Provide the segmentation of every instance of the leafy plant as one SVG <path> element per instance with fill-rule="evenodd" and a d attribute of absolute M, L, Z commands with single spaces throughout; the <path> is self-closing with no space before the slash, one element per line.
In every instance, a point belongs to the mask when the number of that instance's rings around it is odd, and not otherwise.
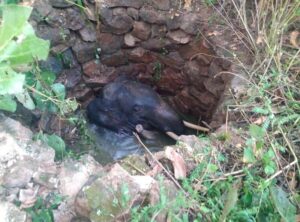
<path fill-rule="evenodd" d="M 34 139 L 43 141 L 45 143 L 51 147 L 55 150 L 55 159 L 58 160 L 62 160 L 63 158 L 66 154 L 66 148 L 64 140 L 60 137 L 54 134 L 50 135 L 46 134 L 44 134 L 40 132 L 41 133 L 36 134 L 34 138 Z"/>
<path fill-rule="evenodd" d="M 37 68 L 33 71 L 27 71 L 32 69 L 32 65 L 38 60 L 46 60 L 49 52 L 50 42 L 36 37 L 32 27 L 27 21 L 33 8 L 11 4 L 13 5 L 1 5 L 0 9 L 2 13 L 2 21 L 0 29 L 0 109 L 12 112 L 16 110 L 17 105 L 16 100 L 23 104 L 26 108 L 31 110 L 37 108 L 43 111 L 58 112 L 63 115 L 76 109 L 77 105 L 76 101 L 65 98 L 65 87 L 59 83 L 54 83 L 55 77 L 54 73 L 43 72 Z"/>
<path fill-rule="evenodd" d="M 35 202 L 34 206 L 31 207 L 26 209 L 26 212 L 31 216 L 32 220 L 32 222 L 54 222 L 53 210 L 58 208 L 57 207 L 59 206 L 63 199 L 63 197 L 57 194 L 56 194 L 49 196 L 49 197 L 47 201 L 43 199 L 40 197 L 38 197 L 36 202 Z"/>
<path fill-rule="evenodd" d="M 2 13 L 2 21 L 0 29 L 0 100 L 1 108 L 5 110 L 14 112 L 16 109 L 16 101 L 12 98 L 16 98 L 28 108 L 33 109 L 35 108 L 34 104 L 26 88 L 24 88 L 25 82 L 25 75 L 18 70 L 24 70 L 29 66 L 27 65 L 37 60 L 44 60 L 47 58 L 49 50 L 49 42 L 38 38 L 35 35 L 32 26 L 27 22 L 32 10 L 32 8 L 15 5 L 2 5 L 0 9 Z"/>

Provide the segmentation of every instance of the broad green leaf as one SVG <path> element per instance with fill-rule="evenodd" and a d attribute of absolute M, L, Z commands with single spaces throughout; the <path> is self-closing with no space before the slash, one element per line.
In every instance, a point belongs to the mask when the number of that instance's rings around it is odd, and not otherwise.
<path fill-rule="evenodd" d="M 7 59 L 10 63 L 13 66 L 21 64 L 26 64 L 31 62 L 35 59 L 40 60 L 46 60 L 48 56 L 49 48 L 50 45 L 48 41 L 43 40 L 33 35 L 26 37 L 20 44 L 18 44 L 16 49 L 11 53 Z"/>
<path fill-rule="evenodd" d="M 0 9 L 2 12 L 2 21 L 0 29 L 0 53 L 3 49 L 14 37 L 19 35 L 23 30 L 23 28 L 27 22 L 28 19 L 31 13 L 32 9 L 31 7 L 27 7 L 16 5 L 1 5 Z"/>
<path fill-rule="evenodd" d="M 237 180 L 230 189 L 226 197 L 226 202 L 225 202 L 221 217 L 219 218 L 219 222 L 227 221 L 226 220 L 226 218 L 227 216 L 234 207 L 236 205 L 238 198 L 238 192 L 241 185 L 241 181 L 239 180 Z"/>
<path fill-rule="evenodd" d="M 0 94 L 0 110 L 3 110 L 11 112 L 15 112 L 17 107 L 17 105 L 15 101 L 10 95 L 6 95 L 2 96 Z"/>
<path fill-rule="evenodd" d="M 54 134 L 50 135 L 47 135 L 47 140 L 48 138 L 47 144 L 52 147 L 55 151 L 55 155 L 56 159 L 57 159 L 61 160 L 63 157 L 65 153 L 65 143 L 62 139 L 62 138 Z"/>
<path fill-rule="evenodd" d="M 55 158 L 61 160 L 63 157 L 65 153 L 65 143 L 62 138 L 54 134 L 50 135 L 41 133 L 39 133 L 35 135 L 35 138 L 40 140 L 44 142 L 54 149 L 55 151 Z"/>
<path fill-rule="evenodd" d="M 248 147 L 244 149 L 243 162 L 247 163 L 251 163 L 255 162 L 255 156 L 252 149 Z"/>
<path fill-rule="evenodd" d="M 256 108 L 253 108 L 252 112 L 253 110 L 253 112 L 265 115 L 268 115 L 269 114 L 269 110 L 259 107 L 254 107 Z"/>
<path fill-rule="evenodd" d="M 295 218 L 296 211 L 296 207 L 291 203 L 287 197 L 287 194 L 278 186 L 273 186 L 275 187 L 271 187 L 271 196 L 276 207 L 283 220 L 287 222 L 296 221 L 296 216 Z"/>
<path fill-rule="evenodd" d="M 35 105 L 32 99 L 27 90 L 22 91 L 24 92 L 15 95 L 19 102 L 23 104 L 23 106 L 30 110 L 31 110 L 35 109 Z"/>
<path fill-rule="evenodd" d="M 268 163 L 264 168 L 264 172 L 268 175 L 271 175 L 275 173 L 276 171 L 276 164 L 273 162 Z"/>
<path fill-rule="evenodd" d="M 51 87 L 55 94 L 59 100 L 64 100 L 66 95 L 65 88 L 66 87 L 62 84 L 60 83 L 56 83 L 51 86 Z"/>
<path fill-rule="evenodd" d="M 23 85 L 25 81 L 25 75 L 21 74 L 18 74 L 8 66 L 0 66 L 0 95 L 9 94 L 14 94 L 21 93 L 23 90 Z"/>
<path fill-rule="evenodd" d="M 56 75 L 52 72 L 46 71 L 44 71 L 41 73 L 41 77 L 44 82 L 48 85 L 51 86 L 54 82 L 56 78 Z"/>
<path fill-rule="evenodd" d="M 254 124 L 251 124 L 249 129 L 250 133 L 250 134 L 253 138 L 258 139 L 258 140 L 263 138 L 265 133 L 265 130 L 262 128 Z"/>

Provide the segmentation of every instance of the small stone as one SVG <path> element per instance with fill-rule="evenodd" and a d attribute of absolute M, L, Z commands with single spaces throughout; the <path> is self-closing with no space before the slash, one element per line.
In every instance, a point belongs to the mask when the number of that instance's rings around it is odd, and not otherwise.
<path fill-rule="evenodd" d="M 153 24 L 151 28 L 151 38 L 159 37 L 160 38 L 165 37 L 167 32 L 167 27 L 165 25 L 161 25 Z"/>
<path fill-rule="evenodd" d="M 128 64 L 128 59 L 124 52 L 120 51 L 117 52 L 113 54 L 109 55 L 108 55 L 101 57 L 101 61 L 104 65 L 111 66 L 119 66 L 123 65 Z"/>
<path fill-rule="evenodd" d="M 6 170 L 6 173 L 3 178 L 3 186 L 8 188 L 12 188 L 16 187 L 21 188 L 26 186 L 30 181 L 36 169 L 36 167 L 32 162 L 33 160 L 24 161 L 24 160 L 14 164 L 13 166 Z"/>
<path fill-rule="evenodd" d="M 213 95 L 213 94 L 207 91 L 203 92 L 198 91 L 196 88 L 192 87 L 189 90 L 190 94 L 195 98 L 203 105 L 202 108 L 206 110 L 210 110 L 215 104 L 216 103 L 216 99 Z"/>
<path fill-rule="evenodd" d="M 207 79 L 208 75 L 208 67 L 199 65 L 196 61 L 189 61 L 185 63 L 183 70 L 186 74 L 191 83 L 191 84 L 200 85 Z"/>
<path fill-rule="evenodd" d="M 152 5 L 155 8 L 159 10 L 163 10 L 167 11 L 170 10 L 170 5 L 171 7 L 170 0 L 148 0 L 148 4 Z"/>
<path fill-rule="evenodd" d="M 80 29 L 79 32 L 80 35 L 83 40 L 89 42 L 95 42 L 96 40 L 96 31 L 94 25 L 90 24 L 85 26 L 83 27 L 85 28 Z"/>
<path fill-rule="evenodd" d="M 150 39 L 141 43 L 141 46 L 146 49 L 156 51 L 160 51 L 164 48 L 169 47 L 171 47 L 172 43 L 171 44 L 170 40 L 166 39 L 165 39 L 154 38 Z"/>
<path fill-rule="evenodd" d="M 210 63 L 214 57 L 214 53 L 213 50 L 208 48 L 204 46 L 202 41 L 194 41 L 188 44 L 182 45 L 181 45 L 178 50 L 179 53 L 181 57 L 187 60 L 191 60 L 194 59 L 198 61 L 196 62 L 199 62 L 197 56 L 200 55 L 199 59 L 204 61 L 199 64 L 203 65 L 207 65 L 210 64 Z"/>
<path fill-rule="evenodd" d="M 78 63 L 71 49 L 72 48 L 67 48 L 69 49 L 62 51 L 64 52 L 59 52 L 61 53 L 62 63 L 63 61 L 63 66 L 66 68 L 72 68 L 78 65 Z"/>
<path fill-rule="evenodd" d="M 76 85 L 80 83 L 81 79 L 81 68 L 82 67 L 79 66 L 69 69 L 63 71 L 63 75 L 65 78 L 63 83 L 66 87 L 68 89 L 75 87 Z"/>
<path fill-rule="evenodd" d="M 88 87 L 84 84 L 80 84 L 78 85 L 77 85 L 73 88 L 68 91 L 68 98 L 75 98 L 79 101 L 82 102 L 86 102 L 87 100 L 93 96 L 93 92 L 91 88 Z"/>
<path fill-rule="evenodd" d="M 172 30 L 179 29 L 182 21 L 182 14 L 178 14 L 180 15 L 174 15 L 167 18 L 166 25 L 168 29 L 168 30 Z"/>
<path fill-rule="evenodd" d="M 50 4 L 54 7 L 60 8 L 64 8 L 69 7 L 73 5 L 74 4 L 65 0 L 49 0 Z"/>
<path fill-rule="evenodd" d="M 124 38 L 124 42 L 126 46 L 130 47 L 134 47 L 136 44 L 137 43 L 141 41 L 141 40 L 138 39 L 133 36 L 132 34 L 128 33 L 126 34 L 125 34 Z"/>
<path fill-rule="evenodd" d="M 51 12 L 52 8 L 48 1 L 46 0 L 42 1 L 35 1 L 33 5 L 33 10 L 31 15 L 31 19 L 32 19 L 38 22 L 42 21 L 47 15 Z"/>
<path fill-rule="evenodd" d="M 157 83 L 158 89 L 159 90 L 162 92 L 164 92 L 171 93 L 175 95 L 178 90 L 180 90 L 187 84 L 183 76 L 180 71 L 176 72 L 176 71 L 170 68 L 165 68 L 163 71 L 161 76 Z"/>
<path fill-rule="evenodd" d="M 128 7 L 137 8 L 137 9 L 141 8 L 144 3 L 144 0 L 106 0 L 104 1 L 105 3 L 103 4 L 107 5 L 107 6 L 112 8 L 117 7 Z"/>
<path fill-rule="evenodd" d="M 37 26 L 36 35 L 39 37 L 46 40 L 50 40 L 51 46 L 56 45 L 63 43 L 69 44 L 71 37 L 70 32 L 68 29 L 60 28 L 53 28 L 47 25 L 39 25 Z"/>
<path fill-rule="evenodd" d="M 72 46 L 73 51 L 76 56 L 77 60 L 81 63 L 84 63 L 94 58 L 95 58 L 97 48 L 98 48 L 96 43 L 93 42 L 93 43 L 84 42 L 79 40 L 77 40 L 74 46 Z"/>
<path fill-rule="evenodd" d="M 127 12 L 126 8 L 120 7 L 116 7 L 118 8 L 113 8 L 112 12 L 113 16 L 120 15 L 126 15 Z"/>
<path fill-rule="evenodd" d="M 166 22 L 166 17 L 165 13 L 161 12 L 159 12 L 152 7 L 148 6 L 146 6 L 141 9 L 140 10 L 140 18 L 144 21 L 153 24 L 165 24 Z"/>
<path fill-rule="evenodd" d="M 205 79 L 204 84 L 205 88 L 215 96 L 218 97 L 220 97 L 223 92 L 225 88 L 225 85 L 223 81 L 219 81 L 218 79 L 210 78 L 206 80 Z"/>
<path fill-rule="evenodd" d="M 142 63 L 149 63 L 153 62 L 156 58 L 156 56 L 151 52 L 140 47 L 134 49 L 128 53 L 128 58 L 131 62 Z"/>
<path fill-rule="evenodd" d="M 139 18 L 139 11 L 137 9 L 133 8 L 127 8 L 127 14 L 135 20 L 138 20 Z"/>
<path fill-rule="evenodd" d="M 101 53 L 106 54 L 112 53 L 118 51 L 122 46 L 124 42 L 122 36 L 115 35 L 108 33 L 100 33 L 98 37 L 98 39 L 99 45 L 101 49 Z"/>
<path fill-rule="evenodd" d="M 178 44 L 186 44 L 190 42 L 191 40 L 191 36 L 187 34 L 181 30 L 177 30 L 175 31 L 170 31 L 167 33 L 167 37 L 171 39 L 174 42 Z"/>
<path fill-rule="evenodd" d="M 53 9 L 49 15 L 45 18 L 46 23 L 50 25 L 52 27 L 63 28 L 67 28 L 67 13 L 66 15 L 65 10 L 59 9 Z"/>
<path fill-rule="evenodd" d="M 134 22 L 133 27 L 133 31 L 130 33 L 134 36 L 142 40 L 147 40 L 149 38 L 151 31 L 151 26 L 147 24 L 144 22 Z"/>
<path fill-rule="evenodd" d="M 87 85 L 91 87 L 96 87 L 103 86 L 114 79 L 116 77 L 115 70 L 114 68 L 110 67 L 108 67 L 102 64 L 95 60 L 83 64 L 83 71 L 85 75 L 84 77 L 83 77 Z"/>
<path fill-rule="evenodd" d="M 105 23 L 108 27 L 109 29 L 112 33 L 120 35 L 120 34 L 124 34 L 131 30 L 133 25 L 133 21 L 131 17 L 127 15 L 118 15 L 116 16 L 112 16 L 114 17 L 110 20 L 106 20 Z"/>
<path fill-rule="evenodd" d="M 59 182 L 54 173 L 42 172 L 39 170 L 38 172 L 34 173 L 33 178 L 34 183 L 36 183 L 40 185 L 44 186 L 50 189 L 53 189 L 58 187 L 58 184 Z"/>
<path fill-rule="evenodd" d="M 71 7 L 73 8 L 69 8 L 66 10 L 67 22 L 66 27 L 70 29 L 75 31 L 81 29 L 86 26 L 85 25 L 86 19 L 80 9 L 76 7 Z"/>
<path fill-rule="evenodd" d="M 189 34 L 195 35 L 200 32 L 201 26 L 201 21 L 198 15 L 193 13 L 187 13 L 183 15 L 180 27 L 182 30 Z"/>
<path fill-rule="evenodd" d="M 40 68 L 43 70 L 52 72 L 58 75 L 63 71 L 63 65 L 61 61 L 58 57 L 53 56 L 49 56 L 46 61 L 40 61 L 39 64 Z"/>

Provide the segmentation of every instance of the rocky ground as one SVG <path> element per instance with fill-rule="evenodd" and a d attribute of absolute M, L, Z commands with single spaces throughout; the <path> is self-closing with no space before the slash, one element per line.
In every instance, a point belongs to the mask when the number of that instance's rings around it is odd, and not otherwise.
<path fill-rule="evenodd" d="M 55 155 L 54 150 L 41 142 L 32 140 L 33 132 L 16 121 L 1 114 L 0 119 L 0 178 L 1 188 L 0 193 L 1 199 L 0 206 L 1 210 L 0 217 L 9 222 L 14 221 L 23 222 L 32 220 L 32 215 L 25 210 L 34 206 L 41 197 L 45 208 L 52 206 L 55 199 L 60 198 L 53 210 L 54 221 L 64 222 L 75 221 L 129 221 L 131 208 L 139 204 L 150 204 L 154 205 L 159 202 L 160 189 L 166 189 L 168 199 L 172 200 L 176 195 L 176 190 L 181 188 L 177 181 L 186 177 L 195 167 L 200 159 L 194 158 L 195 154 L 203 153 L 203 149 L 208 146 L 207 142 L 201 142 L 196 136 L 180 136 L 178 146 L 170 146 L 155 154 L 140 156 L 131 156 L 113 164 L 103 167 L 89 155 L 82 155 L 79 160 L 66 158 L 61 162 L 54 162 Z M 166 173 L 164 166 L 158 160 L 171 165 L 174 170 Z M 237 148 L 243 141 L 238 135 L 234 138 Z M 160 174 L 165 176 L 161 183 L 155 177 Z M 159 221 L 165 221 L 166 214 L 162 211 Z M 220 135 L 225 132 L 225 128 L 221 128 L 215 135 Z M 126 197 L 124 201 L 124 193 L 126 193 Z"/>

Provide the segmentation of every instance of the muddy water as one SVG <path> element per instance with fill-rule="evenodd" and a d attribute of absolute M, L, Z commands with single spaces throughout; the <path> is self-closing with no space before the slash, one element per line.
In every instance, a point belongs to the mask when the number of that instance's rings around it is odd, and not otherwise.
<path fill-rule="evenodd" d="M 120 159 L 127 156 L 131 154 L 142 154 L 146 151 L 143 147 L 133 135 L 129 135 L 119 134 L 115 132 L 102 128 L 98 127 L 93 124 L 89 124 L 88 127 L 95 142 L 95 151 L 94 156 L 97 161 L 103 164 L 105 164 L 115 160 Z M 149 139 L 141 138 L 143 142 L 151 152 L 161 151 L 163 147 L 167 145 L 172 145 L 176 142 L 163 134 L 157 133 L 153 139 Z"/>

